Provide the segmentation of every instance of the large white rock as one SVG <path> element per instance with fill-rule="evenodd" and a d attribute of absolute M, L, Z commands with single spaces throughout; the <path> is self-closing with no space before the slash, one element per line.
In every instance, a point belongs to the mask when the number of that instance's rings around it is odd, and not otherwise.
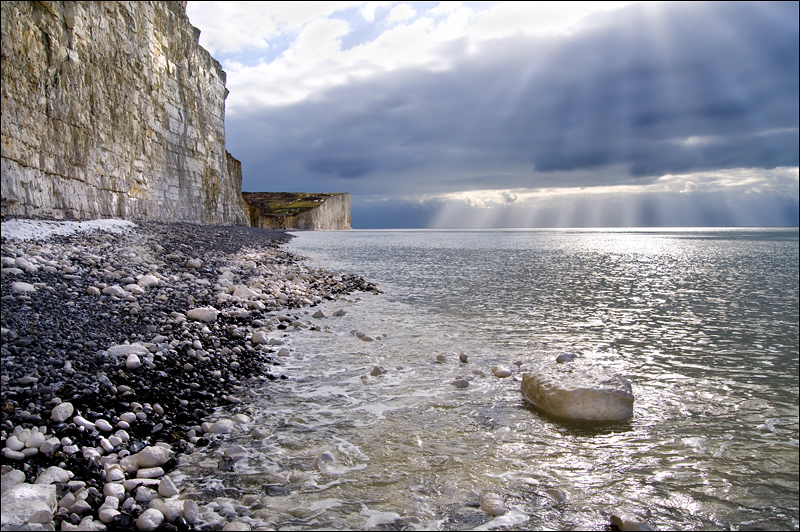
<path fill-rule="evenodd" d="M 209 323 L 214 322 L 217 318 L 219 312 L 215 308 L 211 307 L 202 307 L 189 310 L 186 315 L 188 319 L 198 321 Z"/>
<path fill-rule="evenodd" d="M 34 485 L 26 483 L 20 483 L 4 491 L 0 503 L 2 507 L 0 518 L 0 526 L 1 530 L 16 529 L 32 520 L 39 523 L 51 521 L 55 512 L 57 503 L 56 486 L 52 485 Z"/>
<path fill-rule="evenodd" d="M 149 446 L 146 447 L 136 454 L 136 463 L 139 468 L 148 468 L 159 467 L 165 464 L 174 456 L 174 452 L 164 447 L 156 446 Z"/>
<path fill-rule="evenodd" d="M 605 421 L 617 421 L 629 419 L 633 414 L 634 397 L 629 381 L 618 375 L 612 375 L 597 367 L 578 367 L 571 364 L 567 365 L 551 363 L 537 367 L 532 373 L 524 373 L 521 388 L 525 397 L 541 409 L 554 416 L 569 419 Z"/>
<path fill-rule="evenodd" d="M 232 296 L 238 298 L 247 300 L 251 299 L 255 299 L 259 297 L 259 293 L 255 291 L 244 285 L 237 285 L 234 290 Z"/>
<path fill-rule="evenodd" d="M 110 346 L 107 350 L 108 356 L 127 356 L 133 354 L 146 356 L 149 352 L 146 347 L 138 343 L 132 344 L 121 344 Z"/>
<path fill-rule="evenodd" d="M 139 530 L 146 531 L 154 531 L 164 522 L 164 514 L 158 510 L 153 508 L 151 508 L 144 511 L 136 520 L 136 525 Z"/>
<path fill-rule="evenodd" d="M 137 283 L 139 286 L 149 288 L 158 285 L 159 279 L 155 276 L 151 274 L 146 274 L 139 279 Z"/>
<path fill-rule="evenodd" d="M 35 485 L 48 485 L 56 483 L 66 483 L 73 477 L 73 473 L 57 466 L 49 467 L 39 475 L 35 481 Z"/>
<path fill-rule="evenodd" d="M 36 288 L 32 284 L 23 282 L 13 282 L 12 285 L 12 291 L 16 294 L 26 294 L 31 293 L 36 291 Z"/>

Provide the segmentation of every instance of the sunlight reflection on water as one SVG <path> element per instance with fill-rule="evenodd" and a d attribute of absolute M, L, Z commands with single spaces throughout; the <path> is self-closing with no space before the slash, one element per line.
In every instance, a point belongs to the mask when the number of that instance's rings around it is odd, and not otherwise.
<path fill-rule="evenodd" d="M 464 529 L 502 525 L 512 528 L 598 529 L 617 511 L 639 516 L 656 528 L 798 528 L 798 234 L 743 232 L 516 232 L 406 232 L 303 233 L 290 246 L 325 267 L 358 273 L 379 284 L 385 295 L 360 295 L 360 301 L 328 303 L 324 313 L 345 307 L 345 317 L 324 319 L 333 332 L 306 331 L 290 335 L 291 355 L 280 368 L 291 380 L 267 385 L 253 412 L 270 436 L 260 440 L 241 438 L 251 453 L 250 467 L 284 482 L 292 470 L 305 479 L 279 497 L 268 497 L 271 525 L 300 529 L 382 527 L 401 529 Z M 624 374 L 632 383 L 636 397 L 634 419 L 624 423 L 567 423 L 544 416 L 521 397 L 519 376 L 537 360 L 551 359 L 565 350 Z M 510 511 L 507 521 L 493 522 L 474 505 L 487 490 L 503 494 Z M 470 363 L 436 364 L 437 353 L 467 352 Z M 226 482 L 263 493 L 257 478 L 247 482 L 233 474 Z M 313 464 L 323 451 L 331 454 L 335 467 L 321 472 Z M 515 376 L 502 380 L 491 376 L 492 365 L 511 366 Z M 366 344 L 349 332 L 356 328 L 385 339 Z M 389 372 L 371 381 L 362 379 L 378 364 Z M 455 378 L 471 379 L 466 390 L 450 385 Z"/>

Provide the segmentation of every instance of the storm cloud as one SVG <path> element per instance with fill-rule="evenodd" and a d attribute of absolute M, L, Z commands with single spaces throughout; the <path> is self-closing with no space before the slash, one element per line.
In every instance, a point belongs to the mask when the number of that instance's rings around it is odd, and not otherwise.
<path fill-rule="evenodd" d="M 517 35 L 486 41 L 476 48 L 466 36 L 446 43 L 436 52 L 450 58 L 447 68 L 407 67 L 326 87 L 297 102 L 278 106 L 237 106 L 228 111 L 227 149 L 243 162 L 245 190 L 348 191 L 354 194 L 354 225 L 358 225 L 356 214 L 361 207 L 370 227 L 402 226 L 404 208 L 408 219 L 431 223 L 446 194 L 467 191 L 647 186 L 669 175 L 690 175 L 740 169 L 797 169 L 798 161 L 798 3 L 714 2 L 639 4 L 591 15 L 571 32 L 543 35 Z M 740 208 L 769 212 L 762 203 L 775 201 L 768 222 L 797 225 L 797 180 L 770 184 L 768 193 Z M 682 202 L 708 214 L 693 217 L 706 222 L 736 221 L 719 215 L 714 208 L 745 189 L 730 189 L 715 202 L 711 189 Z M 637 219 L 646 225 L 659 224 L 652 194 L 635 207 L 651 214 Z"/>

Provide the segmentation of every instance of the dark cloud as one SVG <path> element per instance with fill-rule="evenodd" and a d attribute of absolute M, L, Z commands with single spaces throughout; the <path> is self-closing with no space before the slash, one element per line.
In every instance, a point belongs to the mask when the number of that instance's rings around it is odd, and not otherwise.
<path fill-rule="evenodd" d="M 228 116 L 228 147 L 244 164 L 246 189 L 347 190 L 357 194 L 426 193 L 476 189 L 645 183 L 665 174 L 748 167 L 798 166 L 798 3 L 724 2 L 637 5 L 593 17 L 587 26 L 567 36 L 544 38 L 507 38 L 490 42 L 477 53 L 466 53 L 466 40 L 450 42 L 447 51 L 456 57 L 454 67 L 441 73 L 418 70 L 395 71 L 379 78 L 329 89 L 297 104 Z"/>

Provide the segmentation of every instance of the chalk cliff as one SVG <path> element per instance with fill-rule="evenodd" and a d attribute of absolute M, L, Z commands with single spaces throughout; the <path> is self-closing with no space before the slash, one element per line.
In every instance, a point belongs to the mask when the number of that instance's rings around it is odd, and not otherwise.
<path fill-rule="evenodd" d="M 3 214 L 65 218 L 109 217 L 224 224 L 247 224 L 241 193 L 241 164 L 225 151 L 224 117 L 227 79 L 219 63 L 198 44 L 199 30 L 189 23 L 185 2 L 2 1 L 2 47 L 2 126 L 1 130 L 2 208 Z"/>
<path fill-rule="evenodd" d="M 321 193 L 317 194 L 305 193 L 250 193 L 246 192 L 242 194 L 247 206 L 247 212 L 250 224 L 255 227 L 279 229 L 322 230 L 351 230 L 350 207 L 350 193 Z"/>

